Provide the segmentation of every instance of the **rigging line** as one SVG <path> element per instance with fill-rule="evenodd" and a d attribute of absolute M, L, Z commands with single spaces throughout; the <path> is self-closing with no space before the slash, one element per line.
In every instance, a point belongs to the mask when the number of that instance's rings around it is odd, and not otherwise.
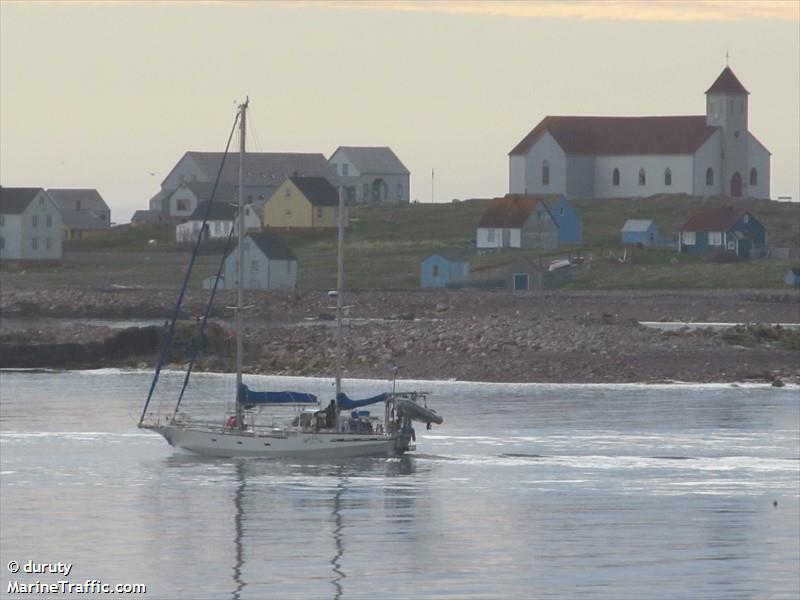
<path fill-rule="evenodd" d="M 164 360 L 174 337 L 176 323 L 189 281 L 193 266 L 199 251 L 204 231 L 206 227 L 211 208 L 228 154 L 231 141 L 235 132 L 240 116 L 237 112 L 221 162 L 208 204 L 207 204 L 199 234 L 180 290 L 170 324 L 170 328 L 163 344 L 144 408 L 139 420 L 139 426 L 143 423 L 163 365 Z"/>
<path fill-rule="evenodd" d="M 177 415 L 180 406 L 199 351 L 204 339 L 204 333 L 222 273 L 226 258 L 230 249 L 236 222 L 239 220 L 239 227 L 244 227 L 244 221 L 239 214 L 237 209 L 237 214 L 233 221 L 233 225 L 230 230 L 223 250 L 222 257 L 216 275 L 213 287 L 209 295 L 209 299 L 201 322 L 198 334 L 198 343 L 193 345 L 191 357 L 186 372 L 182 386 L 174 411 L 173 415 Z"/>

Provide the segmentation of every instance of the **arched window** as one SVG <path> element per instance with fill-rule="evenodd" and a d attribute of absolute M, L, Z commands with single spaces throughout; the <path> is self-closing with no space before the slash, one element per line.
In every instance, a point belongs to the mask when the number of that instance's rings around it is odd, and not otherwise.
<path fill-rule="evenodd" d="M 714 174 L 713 169 L 709 167 L 706 172 L 706 186 L 710 186 L 714 184 Z"/>
<path fill-rule="evenodd" d="M 640 168 L 638 176 L 639 183 L 640 187 L 646 185 L 646 176 L 644 168 Z"/>
<path fill-rule="evenodd" d="M 620 184 L 620 174 L 619 169 L 615 168 L 613 172 L 612 178 L 612 182 L 614 186 L 619 186 Z"/>
<path fill-rule="evenodd" d="M 758 185 L 758 176 L 757 171 L 755 168 L 751 168 L 749 176 L 749 185 L 754 186 Z"/>
<path fill-rule="evenodd" d="M 549 175 L 549 164 L 547 160 L 544 160 L 542 164 L 542 185 L 549 185 L 550 176 Z"/>
<path fill-rule="evenodd" d="M 672 182 L 672 175 L 671 170 L 670 168 L 666 168 L 664 175 L 664 185 L 667 186 L 671 186 Z"/>

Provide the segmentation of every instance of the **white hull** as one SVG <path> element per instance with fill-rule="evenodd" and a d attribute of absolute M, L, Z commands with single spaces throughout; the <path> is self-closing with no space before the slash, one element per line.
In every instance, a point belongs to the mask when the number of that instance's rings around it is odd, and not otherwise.
<path fill-rule="evenodd" d="M 284 457 L 303 458 L 342 458 L 401 455 L 410 448 L 406 437 L 375 434 L 362 434 L 331 432 L 299 432 L 290 431 L 283 435 L 255 434 L 251 432 L 228 429 L 218 430 L 172 425 L 153 425 L 144 427 L 159 433 L 173 446 L 206 456 L 225 457 L 253 457 L 276 458 Z"/>

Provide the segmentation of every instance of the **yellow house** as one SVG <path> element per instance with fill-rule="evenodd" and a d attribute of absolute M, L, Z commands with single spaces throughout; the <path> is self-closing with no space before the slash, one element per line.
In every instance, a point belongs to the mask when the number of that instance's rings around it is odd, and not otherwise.
<path fill-rule="evenodd" d="M 334 228 L 338 226 L 338 192 L 325 177 L 306 177 L 294 176 L 286 178 L 267 201 L 262 212 L 262 223 L 265 228 Z M 345 223 L 348 223 L 348 216 L 345 212 Z"/>

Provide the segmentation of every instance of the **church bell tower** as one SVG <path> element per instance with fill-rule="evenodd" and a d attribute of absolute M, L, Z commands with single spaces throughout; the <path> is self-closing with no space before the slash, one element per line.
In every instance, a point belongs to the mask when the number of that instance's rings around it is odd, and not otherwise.
<path fill-rule="evenodd" d="M 719 181 L 721 194 L 729 196 L 747 196 L 748 150 L 748 92 L 741 83 L 730 68 L 726 66 L 725 68 L 706 92 L 707 114 L 707 125 L 721 128 L 721 149 Z"/>

